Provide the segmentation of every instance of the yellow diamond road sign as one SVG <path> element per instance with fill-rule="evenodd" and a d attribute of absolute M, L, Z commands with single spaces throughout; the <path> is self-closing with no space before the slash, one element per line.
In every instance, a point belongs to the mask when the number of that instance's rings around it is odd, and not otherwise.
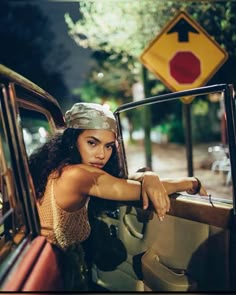
<path fill-rule="evenodd" d="M 227 60 L 228 56 L 227 52 L 219 46 L 219 44 L 196 22 L 185 12 L 181 11 L 173 20 L 169 22 L 161 32 L 142 53 L 140 57 L 141 62 L 151 71 L 172 91 L 177 91 L 200 87 L 205 85 L 208 81 L 223 64 Z"/>

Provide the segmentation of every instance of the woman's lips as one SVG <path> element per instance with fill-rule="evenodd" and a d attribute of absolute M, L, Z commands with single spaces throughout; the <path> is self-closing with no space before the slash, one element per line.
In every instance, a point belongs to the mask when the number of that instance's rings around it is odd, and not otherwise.
<path fill-rule="evenodd" d="M 97 163 L 91 163 L 92 166 L 102 169 L 104 165 L 105 164 Z"/>

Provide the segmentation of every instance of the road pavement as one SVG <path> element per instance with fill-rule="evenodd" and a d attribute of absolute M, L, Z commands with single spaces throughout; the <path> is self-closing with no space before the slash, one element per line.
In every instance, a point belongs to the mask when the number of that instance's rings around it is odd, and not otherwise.
<path fill-rule="evenodd" d="M 193 161 L 194 175 L 200 178 L 209 193 L 215 198 L 224 198 L 228 200 L 232 200 L 232 182 L 226 183 L 228 173 L 223 171 L 212 171 L 212 165 L 215 159 L 213 157 L 208 151 L 209 144 L 205 144 L 198 146 L 194 145 L 193 154 Z M 162 178 L 178 177 L 187 176 L 188 174 L 185 146 L 177 144 L 161 144 L 153 143 L 152 148 L 152 170 L 157 172 Z M 127 162 L 128 166 L 129 172 L 133 172 L 142 167 L 146 166 L 145 161 L 145 156 L 142 143 L 137 144 L 125 144 Z"/>

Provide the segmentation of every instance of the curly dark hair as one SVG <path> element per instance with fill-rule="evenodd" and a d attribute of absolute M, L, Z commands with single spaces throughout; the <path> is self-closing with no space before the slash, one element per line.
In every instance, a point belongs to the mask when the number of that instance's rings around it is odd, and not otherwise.
<path fill-rule="evenodd" d="M 77 138 L 84 130 L 80 129 L 66 128 L 63 133 L 57 134 L 46 142 L 46 143 L 35 150 L 31 155 L 29 159 L 29 166 L 30 170 L 33 180 L 35 188 L 37 199 L 41 198 L 44 194 L 48 177 L 53 171 L 57 171 L 57 178 L 61 175 L 63 167 L 70 165 L 77 164 L 81 163 L 81 156 L 77 148 Z M 112 175 L 116 177 L 122 177 L 122 171 L 119 160 L 117 148 L 114 145 L 113 149 L 112 154 L 108 162 L 104 167 L 103 170 Z"/>

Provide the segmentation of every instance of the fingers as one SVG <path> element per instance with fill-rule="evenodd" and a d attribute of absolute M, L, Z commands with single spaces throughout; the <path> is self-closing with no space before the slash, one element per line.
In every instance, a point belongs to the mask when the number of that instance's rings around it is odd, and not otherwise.
<path fill-rule="evenodd" d="M 170 201 L 169 197 L 166 192 L 165 190 L 162 195 L 163 196 L 159 196 L 160 200 L 163 200 L 163 204 L 162 202 L 161 204 L 156 206 L 156 212 L 160 221 L 164 221 L 163 220 L 167 212 L 169 212 L 170 208 Z"/>
<path fill-rule="evenodd" d="M 154 174 L 148 174 L 150 175 L 146 175 L 143 179 L 142 186 L 142 190 L 143 206 L 145 210 L 147 205 L 148 207 L 149 199 L 151 201 L 155 211 L 160 221 L 164 221 L 163 220 L 166 214 L 170 209 L 170 202 L 169 197 L 165 189 L 158 176 Z"/>
<path fill-rule="evenodd" d="M 202 196 L 208 196 L 207 190 L 205 189 L 200 180 L 196 177 L 191 177 L 189 178 L 192 183 L 192 186 L 194 186 L 190 189 L 186 190 L 186 192 L 193 195 L 198 194 Z"/>
<path fill-rule="evenodd" d="M 204 196 L 208 196 L 207 190 L 202 186 L 200 191 L 199 194 L 199 195 Z"/>
<path fill-rule="evenodd" d="M 143 191 L 142 193 L 143 199 L 145 203 L 150 199 L 159 219 L 162 221 L 164 218 L 166 214 L 170 209 L 170 201 L 166 191 L 163 185 L 159 179 L 156 175 L 153 175 L 143 180 Z"/>
<path fill-rule="evenodd" d="M 145 211 L 149 206 L 149 200 L 148 196 L 142 186 L 142 193 L 141 191 L 142 194 L 143 208 Z"/>
<path fill-rule="evenodd" d="M 169 198 L 166 193 L 167 192 L 163 192 L 163 194 L 159 193 L 159 195 L 155 200 L 156 200 L 160 201 L 155 203 L 155 201 L 154 201 L 155 209 L 155 210 L 160 221 L 163 221 L 166 214 L 169 211 L 170 207 L 170 202 Z"/>
<path fill-rule="evenodd" d="M 170 210 L 170 199 L 166 191 L 166 198 L 167 208 L 166 212 L 169 212 Z"/>

